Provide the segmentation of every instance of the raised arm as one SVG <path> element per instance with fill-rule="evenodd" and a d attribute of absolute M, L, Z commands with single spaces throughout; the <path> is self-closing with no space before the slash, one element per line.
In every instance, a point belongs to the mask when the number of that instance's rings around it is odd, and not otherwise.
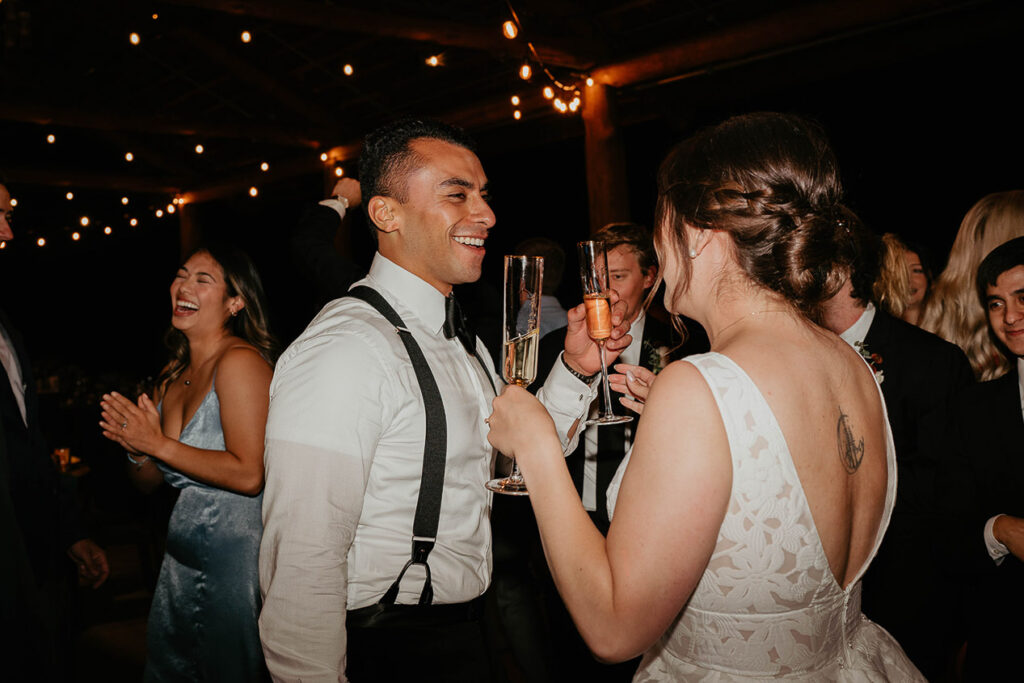
<path fill-rule="evenodd" d="M 263 488 L 263 441 L 269 398 L 269 385 L 273 370 L 253 348 L 240 346 L 228 350 L 218 363 L 215 387 L 220 403 L 220 417 L 225 439 L 225 451 L 196 448 L 166 436 L 162 430 L 159 412 L 151 399 L 144 394 L 136 405 L 116 392 L 103 396 L 103 435 L 117 438 L 129 449 L 158 459 L 194 479 L 214 486 L 246 495 L 257 495 Z"/>
<path fill-rule="evenodd" d="M 313 339 L 289 350 L 278 364 L 272 389 L 265 458 L 267 481 L 263 504 L 264 529 L 259 564 L 263 607 L 260 617 L 260 632 L 269 671 L 275 680 L 344 680 L 347 651 L 348 554 L 356 532 L 372 460 L 380 436 L 398 402 L 393 393 L 389 373 L 368 342 L 345 335 L 331 339 Z"/>
<path fill-rule="evenodd" d="M 696 368 L 677 362 L 661 373 L 639 422 L 632 461 L 625 476 L 608 539 L 603 538 L 584 511 L 561 455 L 561 449 L 548 416 L 527 393 L 511 386 L 495 403 L 495 412 L 490 419 L 492 444 L 504 453 L 514 453 L 526 478 L 552 576 L 584 639 L 599 658 L 619 662 L 645 651 L 668 628 L 693 592 L 711 555 L 728 504 L 732 473 L 726 433 L 710 391 Z"/>

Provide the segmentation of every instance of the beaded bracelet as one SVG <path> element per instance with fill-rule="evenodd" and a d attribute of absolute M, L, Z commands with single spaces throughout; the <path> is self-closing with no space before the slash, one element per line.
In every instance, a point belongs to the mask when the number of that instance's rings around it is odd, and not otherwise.
<path fill-rule="evenodd" d="M 563 366 L 575 377 L 581 381 L 589 385 L 598 375 L 598 372 L 588 376 L 577 371 L 568 364 L 563 355 L 561 358 Z"/>

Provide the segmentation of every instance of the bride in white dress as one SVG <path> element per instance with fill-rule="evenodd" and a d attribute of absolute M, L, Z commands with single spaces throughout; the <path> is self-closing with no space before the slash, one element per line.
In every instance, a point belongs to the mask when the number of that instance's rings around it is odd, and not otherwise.
<path fill-rule="evenodd" d="M 852 259 L 848 229 L 857 218 L 840 205 L 841 189 L 834 157 L 819 129 L 797 117 L 757 113 L 727 120 L 678 146 L 661 166 L 655 239 L 666 283 L 665 308 L 701 322 L 710 337 L 712 352 L 668 365 L 647 392 L 630 385 L 645 401 L 628 467 L 621 479 L 607 540 L 596 530 L 584 510 L 563 461 L 560 442 L 543 407 L 528 392 L 509 386 L 494 403 L 489 440 L 506 455 L 515 455 L 527 482 L 552 576 L 583 637 L 599 659 L 618 662 L 645 653 L 635 680 L 758 680 L 923 681 L 894 639 L 860 613 L 860 578 L 874 556 L 889 521 L 896 489 L 895 458 L 881 394 L 870 368 L 848 344 L 811 322 L 818 303 L 833 294 L 845 279 L 844 265 Z M 570 313 L 570 326 L 583 325 L 582 307 Z"/>

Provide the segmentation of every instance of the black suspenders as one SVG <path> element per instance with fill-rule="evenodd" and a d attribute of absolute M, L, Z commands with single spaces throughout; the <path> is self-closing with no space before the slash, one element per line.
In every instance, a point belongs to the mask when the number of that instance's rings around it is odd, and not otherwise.
<path fill-rule="evenodd" d="M 410 357 L 424 401 L 426 426 L 420 489 L 414 516 L 411 558 L 407 562 L 394 582 L 379 601 L 383 605 L 393 605 L 398 595 L 402 578 L 412 564 L 422 564 L 426 570 L 426 579 L 419 600 L 419 605 L 431 605 L 433 597 L 431 574 L 427 559 L 434 546 L 439 520 L 446 461 L 447 433 L 447 423 L 440 393 L 432 372 L 420 347 L 398 314 L 376 290 L 365 286 L 359 286 L 350 290 L 348 294 L 373 306 L 388 322 L 394 326 Z"/>

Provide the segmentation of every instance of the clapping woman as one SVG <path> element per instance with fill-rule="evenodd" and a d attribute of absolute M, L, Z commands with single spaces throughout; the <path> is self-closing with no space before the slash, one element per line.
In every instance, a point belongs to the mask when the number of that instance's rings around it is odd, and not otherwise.
<path fill-rule="evenodd" d="M 102 396 L 102 434 L 126 448 L 135 482 L 147 490 L 165 481 L 181 490 L 169 522 L 165 554 L 148 621 L 146 680 L 257 681 L 266 676 L 257 627 L 259 596 L 257 564 L 262 527 L 263 445 L 275 344 L 268 331 L 262 285 L 250 259 L 237 249 L 206 247 L 194 252 L 177 271 L 170 288 L 171 326 L 167 336 L 172 358 L 159 377 L 153 398 L 143 394 L 135 402 L 115 392 Z"/>

